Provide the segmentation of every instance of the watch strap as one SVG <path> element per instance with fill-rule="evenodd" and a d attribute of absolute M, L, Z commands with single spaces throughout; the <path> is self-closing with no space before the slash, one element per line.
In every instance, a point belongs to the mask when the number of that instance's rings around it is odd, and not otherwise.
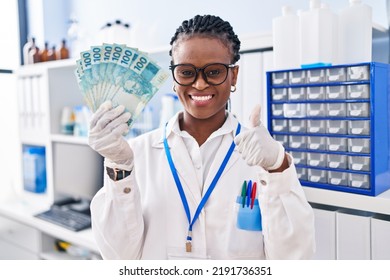
<path fill-rule="evenodd" d="M 106 167 L 106 170 L 109 177 L 114 181 L 118 181 L 123 179 L 127 177 L 131 174 L 131 171 L 124 170 L 116 168 Z"/>

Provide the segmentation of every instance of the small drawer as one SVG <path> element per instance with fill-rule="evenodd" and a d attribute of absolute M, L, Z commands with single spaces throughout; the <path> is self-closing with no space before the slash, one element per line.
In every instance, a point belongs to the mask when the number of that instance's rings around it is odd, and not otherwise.
<path fill-rule="evenodd" d="M 328 116 L 331 117 L 345 117 L 347 114 L 347 104 L 345 103 L 329 103 L 327 104 L 328 110 Z"/>
<path fill-rule="evenodd" d="M 311 103 L 307 104 L 307 116 L 318 117 L 322 117 L 326 116 L 326 107 L 324 103 Z"/>
<path fill-rule="evenodd" d="M 349 184 L 349 178 L 348 173 L 344 172 L 332 171 L 328 171 L 328 183 L 334 185 L 348 186 Z"/>
<path fill-rule="evenodd" d="M 305 100 L 306 98 L 306 88 L 302 87 L 297 87 L 295 88 L 289 88 L 288 91 L 288 99 L 291 100 Z"/>
<path fill-rule="evenodd" d="M 346 99 L 346 86 L 340 85 L 342 86 L 327 86 L 326 89 L 326 98 L 330 100 Z"/>
<path fill-rule="evenodd" d="M 362 121 L 356 120 L 352 120 L 348 121 L 348 134 L 355 135 L 369 135 L 370 133 L 370 121 L 366 120 Z"/>
<path fill-rule="evenodd" d="M 286 88 L 273 88 L 272 91 L 272 100 L 276 101 L 280 101 L 287 100 L 287 95 L 288 89 Z"/>
<path fill-rule="evenodd" d="M 306 140 L 307 141 L 305 136 L 295 135 L 290 135 L 289 138 L 289 146 L 290 148 L 301 149 L 305 149 L 307 146 Z"/>
<path fill-rule="evenodd" d="M 278 117 L 283 116 L 283 104 L 272 104 L 272 114 L 273 116 L 277 116 Z"/>
<path fill-rule="evenodd" d="M 309 87 L 307 90 L 307 99 L 312 100 L 322 100 L 326 99 L 326 93 L 325 95 L 326 90 L 325 87 Z"/>
<path fill-rule="evenodd" d="M 350 81 L 358 81 L 369 80 L 369 67 L 367 66 L 352 66 L 347 68 L 347 80 Z"/>
<path fill-rule="evenodd" d="M 288 121 L 289 125 L 289 132 L 300 133 L 305 133 L 307 125 L 306 124 L 306 120 L 298 119 L 293 119 L 295 120 L 290 120 Z"/>
<path fill-rule="evenodd" d="M 317 183 L 327 183 L 327 172 L 328 171 L 324 170 L 308 169 L 307 172 L 308 177 L 308 181 L 314 182 Z"/>
<path fill-rule="evenodd" d="M 327 133 L 334 134 L 347 134 L 347 124 L 348 122 L 344 120 L 327 120 Z"/>
<path fill-rule="evenodd" d="M 41 236 L 40 232 L 36 229 L 25 225 L 15 221 L 4 218 L 0 216 L 0 240 L 4 240 L 21 248 L 23 248 L 35 253 L 38 253 L 40 250 L 40 244 Z"/>
<path fill-rule="evenodd" d="M 333 137 L 328 137 L 327 140 L 327 149 L 330 151 L 334 151 L 343 152 L 347 151 L 347 138 Z"/>
<path fill-rule="evenodd" d="M 349 152 L 362 153 L 370 153 L 370 139 L 366 138 L 349 138 L 348 141 L 348 150 Z"/>
<path fill-rule="evenodd" d="M 311 166 L 318 167 L 326 167 L 327 165 L 327 159 L 326 154 L 316 153 L 307 153 L 307 164 Z"/>
<path fill-rule="evenodd" d="M 370 189 L 370 179 L 369 175 L 363 174 L 361 174 L 349 173 L 349 186 L 357 188 Z"/>
<path fill-rule="evenodd" d="M 306 154 L 305 152 L 293 151 L 288 152 L 290 153 L 293 158 L 293 161 L 295 165 L 306 165 Z"/>
<path fill-rule="evenodd" d="M 369 99 L 370 97 L 370 88 L 368 84 L 364 84 L 362 85 L 348 85 L 347 88 L 347 97 L 350 99 Z"/>
<path fill-rule="evenodd" d="M 288 135 L 275 134 L 277 135 L 273 135 L 274 139 L 279 142 L 285 147 L 289 147 L 288 142 Z"/>
<path fill-rule="evenodd" d="M 345 68 L 341 67 L 336 67 L 334 68 L 330 68 L 326 69 L 326 73 L 327 81 L 330 82 L 342 82 L 346 81 L 347 72 Z"/>
<path fill-rule="evenodd" d="M 333 168 L 346 169 L 348 168 L 348 156 L 344 155 L 334 154 L 328 154 L 327 157 L 327 163 L 329 168 Z"/>
<path fill-rule="evenodd" d="M 305 168 L 296 167 L 296 170 L 298 177 L 299 180 L 307 181 L 307 169 Z"/>
<path fill-rule="evenodd" d="M 287 85 L 288 83 L 288 72 L 275 72 L 273 73 L 272 74 L 272 84 L 275 85 Z"/>
<path fill-rule="evenodd" d="M 273 119 L 272 121 L 272 125 L 273 131 L 278 132 L 288 132 L 288 124 L 287 120 L 281 119 L 283 120 L 277 119 Z"/>
<path fill-rule="evenodd" d="M 324 120 L 307 120 L 307 132 L 310 133 L 326 133 L 326 121 Z"/>
<path fill-rule="evenodd" d="M 289 83 L 292 84 L 302 84 L 306 83 L 306 72 L 304 70 L 300 70 L 298 71 L 290 71 L 289 74 Z"/>
<path fill-rule="evenodd" d="M 369 117 L 370 113 L 370 110 L 369 103 L 348 103 L 347 107 L 348 109 L 348 116 L 353 117 Z"/>
<path fill-rule="evenodd" d="M 313 150 L 326 150 L 326 138 L 324 137 L 313 136 L 309 136 L 308 138 L 307 136 L 307 148 Z"/>
<path fill-rule="evenodd" d="M 307 83 L 322 83 L 326 81 L 325 70 L 323 69 L 313 69 L 307 71 Z"/>
<path fill-rule="evenodd" d="M 354 156 L 349 156 L 348 161 L 348 167 L 350 170 L 363 171 L 370 171 L 370 157 Z"/>
<path fill-rule="evenodd" d="M 302 103 L 287 103 L 283 104 L 284 117 L 289 118 L 297 118 L 306 117 L 306 104 Z"/>

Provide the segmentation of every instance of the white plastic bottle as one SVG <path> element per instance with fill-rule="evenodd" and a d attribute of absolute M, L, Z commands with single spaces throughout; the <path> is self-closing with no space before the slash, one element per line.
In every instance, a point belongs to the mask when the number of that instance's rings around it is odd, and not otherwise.
<path fill-rule="evenodd" d="M 351 63 L 368 62 L 372 60 L 372 8 L 365 4 L 363 4 L 361 0 L 349 0 L 349 6 L 339 12 L 339 38 L 340 62 L 348 64 Z"/>
<path fill-rule="evenodd" d="M 300 63 L 303 68 L 310 67 L 332 65 L 335 57 L 335 45 L 338 42 L 335 42 L 336 36 L 334 36 L 335 14 L 331 11 L 327 5 L 321 5 L 320 0 L 310 0 L 310 9 L 306 11 L 302 11 L 299 15 L 300 35 L 301 40 L 300 55 Z"/>
<path fill-rule="evenodd" d="M 288 6 L 282 6 L 282 16 L 277 17 L 273 19 L 272 23 L 273 35 L 273 54 L 274 68 L 275 70 L 284 69 L 296 68 L 300 67 L 299 48 L 300 50 L 299 25 L 299 18 L 297 14 L 293 11 L 292 7 Z"/>

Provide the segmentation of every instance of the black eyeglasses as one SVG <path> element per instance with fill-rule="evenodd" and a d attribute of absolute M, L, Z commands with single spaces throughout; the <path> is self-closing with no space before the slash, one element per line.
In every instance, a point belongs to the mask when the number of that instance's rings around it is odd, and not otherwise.
<path fill-rule="evenodd" d="M 188 86 L 192 84 L 196 81 L 199 72 L 201 72 L 204 80 L 209 84 L 216 86 L 224 83 L 227 78 L 229 68 L 233 68 L 236 66 L 233 64 L 214 63 L 205 65 L 203 68 L 197 68 L 191 64 L 178 64 L 169 66 L 169 68 L 172 72 L 173 77 L 176 82 L 180 85 L 184 86 Z"/>

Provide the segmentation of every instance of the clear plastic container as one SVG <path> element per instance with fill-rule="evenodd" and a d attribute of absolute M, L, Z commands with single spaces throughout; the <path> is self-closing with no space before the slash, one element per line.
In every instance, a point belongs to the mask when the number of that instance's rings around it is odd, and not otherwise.
<path fill-rule="evenodd" d="M 334 185 L 342 185 L 347 186 L 348 184 L 348 173 L 342 172 L 332 171 L 328 171 L 328 183 Z"/>
<path fill-rule="evenodd" d="M 291 151 L 290 152 L 291 156 L 293 157 L 293 161 L 295 165 L 306 165 L 306 154 L 305 152 Z"/>
<path fill-rule="evenodd" d="M 79 106 L 75 106 L 74 109 L 75 117 L 75 121 L 73 133 L 74 136 L 78 136 L 87 137 L 88 135 L 88 129 L 91 116 L 92 113 L 90 111 L 87 106 L 83 105 Z"/>
<path fill-rule="evenodd" d="M 320 0 L 310 0 L 310 9 L 306 11 L 302 11 L 299 16 L 300 20 L 301 48 L 300 49 L 301 66 L 304 67 L 329 65 L 333 64 L 337 54 L 337 48 L 336 23 L 337 25 L 336 15 L 328 8 L 326 4 L 321 4 Z"/>
<path fill-rule="evenodd" d="M 349 6 L 340 11 L 339 16 L 339 55 L 340 63 L 345 64 L 364 62 L 369 62 L 372 58 L 372 8 L 364 3 L 360 0 L 349 0 Z"/>
<path fill-rule="evenodd" d="M 327 172 L 326 170 L 308 169 L 307 175 L 308 181 L 314 182 L 317 183 L 327 183 Z"/>
<path fill-rule="evenodd" d="M 276 69 L 285 69 L 298 68 L 300 64 L 299 63 L 299 18 L 293 9 L 289 6 L 282 6 L 282 15 L 273 19 L 272 23 L 273 35 L 273 45 L 274 67 Z"/>

